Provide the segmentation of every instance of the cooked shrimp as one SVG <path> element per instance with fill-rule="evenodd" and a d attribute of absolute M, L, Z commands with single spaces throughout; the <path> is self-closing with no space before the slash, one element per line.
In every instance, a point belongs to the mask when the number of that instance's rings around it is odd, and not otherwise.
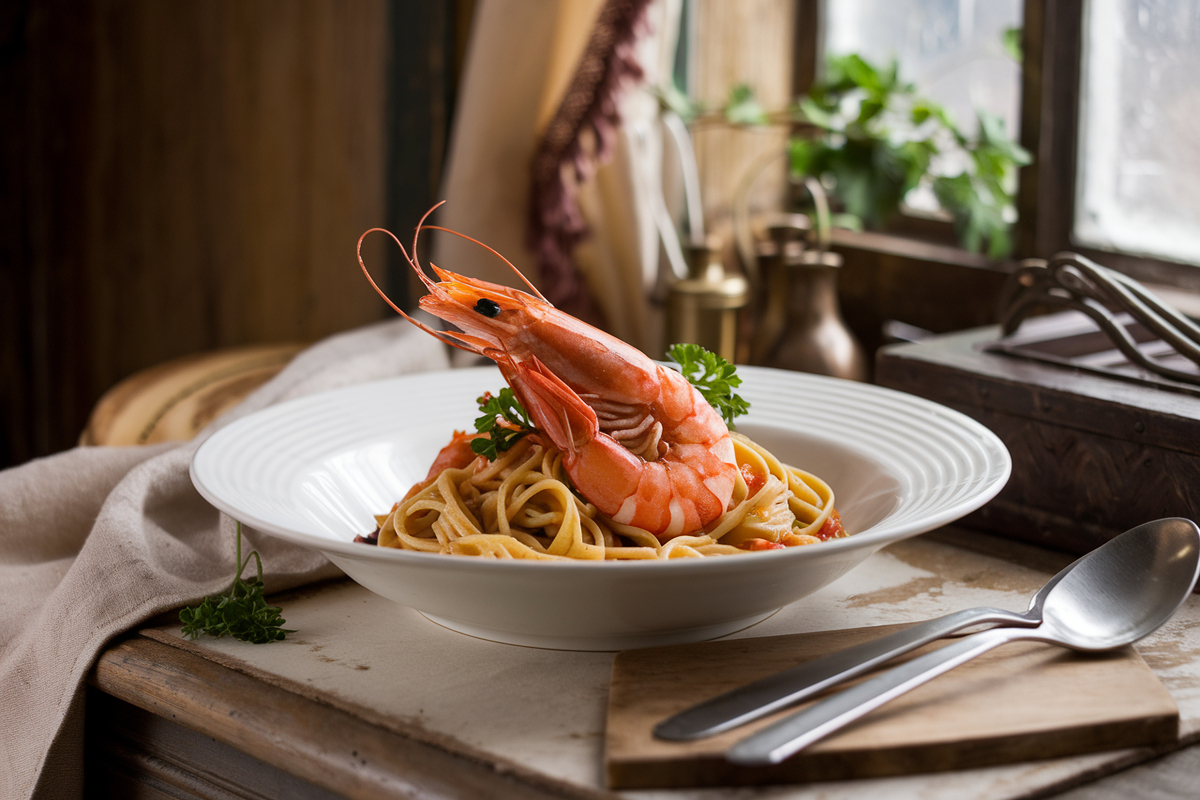
<path fill-rule="evenodd" d="M 416 259 L 416 239 L 423 228 L 446 231 L 481 245 L 518 270 L 494 250 L 454 231 L 424 224 L 423 217 L 414 236 L 412 257 L 392 233 L 375 228 L 393 237 L 430 293 L 420 298 L 418 306 L 460 330 L 439 331 L 413 319 L 380 292 L 362 260 L 359 238 L 359 261 L 369 281 L 394 310 L 444 343 L 493 359 L 534 423 L 536 431 L 564 453 L 564 469 L 578 492 L 614 522 L 646 529 L 663 540 L 700 530 L 727 510 L 738 470 L 728 429 L 721 417 L 679 372 L 657 364 L 636 348 L 551 306 L 522 275 L 533 294 L 459 275 L 431 264 L 440 281 L 431 280 Z"/>
<path fill-rule="evenodd" d="M 453 468 L 461 469 L 470 465 L 478 457 L 471 448 L 471 441 L 482 434 L 471 434 L 461 431 L 455 431 L 450 442 L 444 446 L 435 459 L 424 479 L 412 486 L 403 499 L 407 499 L 434 482 L 444 470 Z"/>

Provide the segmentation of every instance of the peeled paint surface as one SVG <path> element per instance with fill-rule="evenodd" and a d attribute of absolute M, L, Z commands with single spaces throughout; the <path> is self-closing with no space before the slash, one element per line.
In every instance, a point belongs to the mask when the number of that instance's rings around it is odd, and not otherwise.
<path fill-rule="evenodd" d="M 498 644 L 455 633 L 347 581 L 319 586 L 277 598 L 294 633 L 287 640 L 264 647 L 204 638 L 195 642 L 202 648 L 380 714 L 497 761 L 512 762 L 582 787 L 603 789 L 603 731 L 612 653 L 555 651 Z M 731 639 L 915 621 L 980 604 L 1023 610 L 1038 587 L 1070 558 L 1005 543 L 1040 568 L 1024 567 L 950 543 L 976 540 L 971 534 L 945 530 L 889 546 L 837 581 Z M 872 796 L 918 800 L 1017 798 L 1078 782 L 1083 774 L 1102 774 L 1143 757 L 1130 750 L 953 773 L 797 786 L 689 791 L 688 798 L 723 800 L 746 797 L 839 800 Z M 1137 647 L 1180 706 L 1182 737 L 1200 738 L 1200 598 L 1194 596 L 1171 622 Z M 620 794 L 638 800 L 678 799 L 678 791 L 634 791 Z M 396 690 L 396 675 L 408 676 L 403 691 Z"/>

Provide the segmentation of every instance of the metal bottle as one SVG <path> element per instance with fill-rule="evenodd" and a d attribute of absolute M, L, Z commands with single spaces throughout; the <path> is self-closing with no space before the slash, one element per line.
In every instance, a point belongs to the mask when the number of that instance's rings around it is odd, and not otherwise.
<path fill-rule="evenodd" d="M 713 236 L 702 241 L 685 243 L 684 250 L 688 268 L 688 276 L 671 284 L 668 295 L 667 312 L 667 344 L 684 343 L 698 344 L 732 362 L 736 361 L 738 340 L 739 314 L 748 301 L 748 283 L 743 276 L 727 273 L 720 259 L 720 243 Z"/>

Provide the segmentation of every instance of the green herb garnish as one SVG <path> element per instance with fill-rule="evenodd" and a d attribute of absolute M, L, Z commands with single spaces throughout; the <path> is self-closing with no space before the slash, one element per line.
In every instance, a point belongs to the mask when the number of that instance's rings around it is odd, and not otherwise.
<path fill-rule="evenodd" d="M 666 355 L 680 365 L 680 371 L 724 419 L 727 425 L 732 425 L 734 418 L 747 413 L 751 404 L 732 391 L 743 382 L 736 374 L 736 367 L 723 358 L 698 345 L 688 343 L 672 345 Z"/>
<path fill-rule="evenodd" d="M 263 593 L 262 568 L 261 559 L 256 551 L 252 551 L 243 562 L 241 555 L 241 523 L 238 521 L 236 554 L 239 567 L 229 591 L 224 594 L 208 597 L 197 606 L 182 609 L 179 614 L 183 635 L 194 639 L 205 633 L 218 638 L 227 635 L 239 640 L 257 644 L 281 640 L 294 630 L 282 629 L 281 607 L 267 605 Z M 245 581 L 240 577 L 252 556 L 257 563 L 257 577 Z"/>
<path fill-rule="evenodd" d="M 476 431 L 480 433 L 489 433 L 488 437 L 478 437 L 472 440 L 470 445 L 473 452 L 485 456 L 490 460 L 495 460 L 501 452 L 508 450 L 522 437 L 531 431 L 533 427 L 526 411 L 516 397 L 511 388 L 502 388 L 497 396 L 487 393 L 477 399 L 482 415 L 475 420 Z"/>

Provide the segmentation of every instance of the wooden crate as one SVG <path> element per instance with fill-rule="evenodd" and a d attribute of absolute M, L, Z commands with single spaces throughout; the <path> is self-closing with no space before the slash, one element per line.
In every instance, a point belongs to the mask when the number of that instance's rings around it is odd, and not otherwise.
<path fill-rule="evenodd" d="M 1159 379 L 1137 381 L 1135 371 L 1105 373 L 1092 368 L 1019 357 L 988 348 L 999 339 L 999 327 L 987 327 L 941 336 L 919 343 L 885 346 L 877 354 L 876 381 L 881 385 L 918 395 L 966 413 L 1000 435 L 1013 457 L 1013 474 L 1003 491 L 990 503 L 964 520 L 965 525 L 1073 553 L 1083 553 L 1131 527 L 1155 518 L 1181 516 L 1200 521 L 1200 387 Z M 1094 355 L 1077 359 L 1078 363 L 1096 363 Z"/>

